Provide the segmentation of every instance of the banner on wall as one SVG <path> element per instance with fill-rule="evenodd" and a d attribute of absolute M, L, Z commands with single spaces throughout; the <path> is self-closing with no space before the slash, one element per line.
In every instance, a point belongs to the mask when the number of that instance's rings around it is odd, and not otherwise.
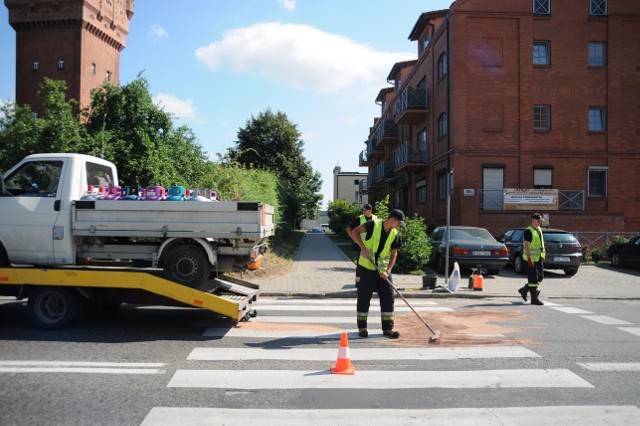
<path fill-rule="evenodd" d="M 557 189 L 531 189 L 505 188 L 503 191 L 503 210 L 528 210 L 541 211 L 558 210 L 558 206 L 559 194 Z"/>

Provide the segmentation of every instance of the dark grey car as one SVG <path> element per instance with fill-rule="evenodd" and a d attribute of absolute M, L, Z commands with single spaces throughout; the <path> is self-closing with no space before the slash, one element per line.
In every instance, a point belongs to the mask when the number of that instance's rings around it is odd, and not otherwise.
<path fill-rule="evenodd" d="M 544 260 L 544 269 L 561 269 L 568 275 L 576 275 L 582 261 L 582 249 L 581 245 L 575 237 L 569 232 L 563 230 L 547 228 L 549 229 L 543 229 L 546 256 Z M 514 269 L 517 273 L 524 274 L 525 270 L 524 260 L 522 259 L 523 245 L 523 240 L 525 228 L 517 228 L 506 231 L 498 240 L 506 245 L 509 251 L 509 263 L 513 265 Z"/>
<path fill-rule="evenodd" d="M 497 275 L 502 268 L 508 264 L 508 251 L 504 244 L 498 242 L 485 228 L 458 226 L 450 226 L 449 259 L 449 269 L 452 269 L 454 262 L 458 262 L 461 269 L 470 269 L 480 266 L 485 269 L 489 275 Z M 438 227 L 431 233 L 431 242 L 433 249 L 432 260 L 441 274 L 445 269 L 446 245 L 447 241 L 446 234 L 446 227 Z"/>

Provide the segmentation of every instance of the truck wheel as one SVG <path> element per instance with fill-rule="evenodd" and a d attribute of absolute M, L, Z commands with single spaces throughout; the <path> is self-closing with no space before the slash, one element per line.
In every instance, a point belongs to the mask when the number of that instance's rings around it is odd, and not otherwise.
<path fill-rule="evenodd" d="M 167 258 L 164 264 L 164 271 L 169 280 L 191 287 L 197 287 L 208 279 L 210 272 L 210 264 L 207 257 L 202 250 L 192 245 L 181 245 L 172 249 Z"/>
<path fill-rule="evenodd" d="M 76 321 L 81 312 L 84 305 L 81 296 L 73 289 L 61 287 L 38 287 L 30 293 L 28 300 L 28 311 L 30 319 L 36 327 L 49 330 L 60 329 L 70 326 Z"/>

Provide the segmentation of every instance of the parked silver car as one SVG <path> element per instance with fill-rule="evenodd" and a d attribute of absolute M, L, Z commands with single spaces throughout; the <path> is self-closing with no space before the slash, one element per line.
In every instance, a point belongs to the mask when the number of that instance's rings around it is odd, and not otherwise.
<path fill-rule="evenodd" d="M 576 275 L 582 261 L 582 249 L 581 245 L 578 241 L 571 233 L 558 229 L 544 228 L 542 230 L 545 243 L 545 252 L 544 269 L 561 269 L 568 275 Z M 525 228 L 517 228 L 506 231 L 498 240 L 506 245 L 509 251 L 509 264 L 512 264 L 516 273 L 525 274 L 525 265 L 522 257 L 523 247 L 523 240 Z"/>
<path fill-rule="evenodd" d="M 461 269 L 471 269 L 479 266 L 485 269 L 489 275 L 497 275 L 501 269 L 508 264 L 508 251 L 506 246 L 498 241 L 484 228 L 460 226 L 450 226 L 449 257 L 449 268 L 457 261 Z M 439 272 L 443 273 L 445 269 L 446 246 L 447 242 L 446 227 L 438 227 L 431 233 L 431 242 L 433 249 L 432 260 Z"/>

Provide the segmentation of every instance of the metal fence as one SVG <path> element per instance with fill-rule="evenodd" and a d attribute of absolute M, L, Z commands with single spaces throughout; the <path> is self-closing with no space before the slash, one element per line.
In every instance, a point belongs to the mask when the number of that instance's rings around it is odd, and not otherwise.
<path fill-rule="evenodd" d="M 558 190 L 558 206 L 559 210 L 568 211 L 585 211 L 585 190 Z M 477 189 L 479 208 L 482 210 L 503 210 L 503 198 L 504 200 L 503 190 L 493 190 Z"/>

